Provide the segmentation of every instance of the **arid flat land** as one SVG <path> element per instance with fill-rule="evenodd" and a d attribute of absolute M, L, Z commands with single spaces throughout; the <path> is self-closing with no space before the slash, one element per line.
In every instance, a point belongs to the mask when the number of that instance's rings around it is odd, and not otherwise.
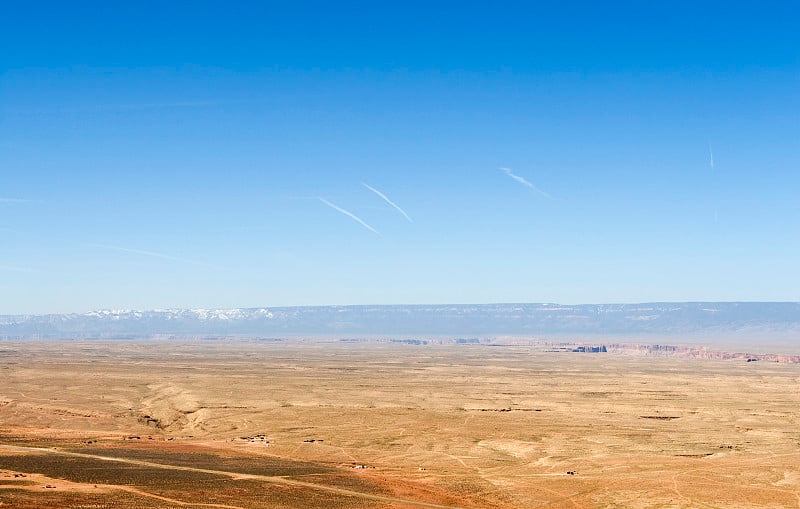
<path fill-rule="evenodd" d="M 403 508 L 426 507 L 493 508 L 696 508 L 800 507 L 800 365 L 765 362 L 554 352 L 535 346 L 435 345 L 424 346 L 330 341 L 201 341 L 83 342 L 0 342 L 0 505 L 11 507 L 226 508 Z"/>

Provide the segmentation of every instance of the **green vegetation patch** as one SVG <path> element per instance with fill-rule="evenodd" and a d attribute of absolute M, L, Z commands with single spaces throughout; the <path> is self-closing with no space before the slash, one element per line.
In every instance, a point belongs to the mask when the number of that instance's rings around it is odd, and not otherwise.
<path fill-rule="evenodd" d="M 165 469 L 126 464 L 125 463 L 88 458 L 32 453 L 30 454 L 0 455 L 0 468 L 22 472 L 39 473 L 52 478 L 64 479 L 80 483 L 99 484 L 146 485 L 167 485 L 189 481 L 198 482 L 219 479 L 228 479 L 224 476 L 198 472 Z"/>
<path fill-rule="evenodd" d="M 166 450 L 122 448 L 99 448 L 90 450 L 92 454 L 103 456 L 137 460 L 166 465 L 196 468 L 265 476 L 290 476 L 333 473 L 336 469 L 315 463 L 289 460 L 268 456 L 247 457 L 243 456 L 223 456 L 209 453 L 177 452 Z M 86 452 L 86 449 L 76 450 L 74 452 Z"/>

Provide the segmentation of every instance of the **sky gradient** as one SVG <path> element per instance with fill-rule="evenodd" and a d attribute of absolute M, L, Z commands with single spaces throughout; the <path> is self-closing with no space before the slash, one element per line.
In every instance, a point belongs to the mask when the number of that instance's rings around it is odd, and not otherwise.
<path fill-rule="evenodd" d="M 8 2 L 0 19 L 0 314 L 78 312 L 104 308 L 242 307 L 333 304 L 543 302 L 579 303 L 720 300 L 800 301 L 800 64 L 799 3 L 786 1 L 729 3 L 641 2 L 545 4 L 379 3 L 293 3 L 151 2 Z"/>

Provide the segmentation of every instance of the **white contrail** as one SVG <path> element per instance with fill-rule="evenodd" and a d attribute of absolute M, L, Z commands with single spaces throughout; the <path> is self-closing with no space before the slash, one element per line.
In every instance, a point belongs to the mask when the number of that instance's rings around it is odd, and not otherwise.
<path fill-rule="evenodd" d="M 413 223 L 413 221 L 407 213 L 399 206 L 391 200 L 383 193 L 377 189 L 363 182 L 361 184 L 368 189 L 377 195 L 403 215 L 409 222 Z"/>
<path fill-rule="evenodd" d="M 27 199 L 9 198 L 0 198 L 0 204 L 14 204 L 29 203 L 32 201 Z"/>
<path fill-rule="evenodd" d="M 711 145 L 709 142 L 709 165 L 713 176 L 715 166 L 713 154 L 713 150 Z M 718 207 L 715 207 L 714 212 L 714 222 L 717 223 L 719 222 L 719 214 Z"/>
<path fill-rule="evenodd" d="M 547 198 L 552 198 L 549 194 L 544 191 L 540 189 L 530 182 L 524 178 L 513 173 L 511 169 L 503 167 L 498 168 L 505 173 L 505 174 L 519 183 L 527 187 L 541 195 Z"/>
<path fill-rule="evenodd" d="M 157 252 L 131 248 L 100 244 L 90 244 L 91 247 L 105 249 L 151 257 L 189 264 L 216 268 L 220 268 L 220 267 L 204 262 L 177 257 Z"/>
<path fill-rule="evenodd" d="M 358 217 L 354 214 L 332 203 L 321 197 L 319 197 L 319 200 L 326 205 L 343 214 L 351 218 L 362 225 L 367 229 L 380 236 L 380 233 L 364 221 Z"/>
<path fill-rule="evenodd" d="M 201 100 L 193 101 L 189 100 L 181 101 L 154 103 L 115 103 L 99 104 L 87 107 L 79 108 L 66 108 L 55 110 L 64 113 L 76 113 L 115 112 L 119 112 L 123 113 L 170 108 L 180 108 L 203 107 L 214 106 L 227 103 L 230 101 Z"/>
<path fill-rule="evenodd" d="M 0 265 L 0 271 L 14 272 L 29 273 L 35 272 L 34 270 L 22 267 L 4 265 Z"/>
<path fill-rule="evenodd" d="M 714 169 L 714 162 L 713 151 L 711 147 L 711 145 L 709 145 L 709 152 L 710 160 L 709 160 L 711 169 Z"/>

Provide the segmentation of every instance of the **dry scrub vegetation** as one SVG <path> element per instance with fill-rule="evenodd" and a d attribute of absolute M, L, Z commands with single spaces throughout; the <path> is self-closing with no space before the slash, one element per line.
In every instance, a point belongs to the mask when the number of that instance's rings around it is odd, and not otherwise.
<path fill-rule="evenodd" d="M 765 362 L 549 352 L 535 346 L 423 345 L 298 341 L 288 342 L 228 341 L 160 342 L 0 342 L 0 504 L 15 507 L 285 507 L 409 507 L 516 508 L 543 507 L 655 508 L 660 507 L 800 507 L 800 366 Z"/>

